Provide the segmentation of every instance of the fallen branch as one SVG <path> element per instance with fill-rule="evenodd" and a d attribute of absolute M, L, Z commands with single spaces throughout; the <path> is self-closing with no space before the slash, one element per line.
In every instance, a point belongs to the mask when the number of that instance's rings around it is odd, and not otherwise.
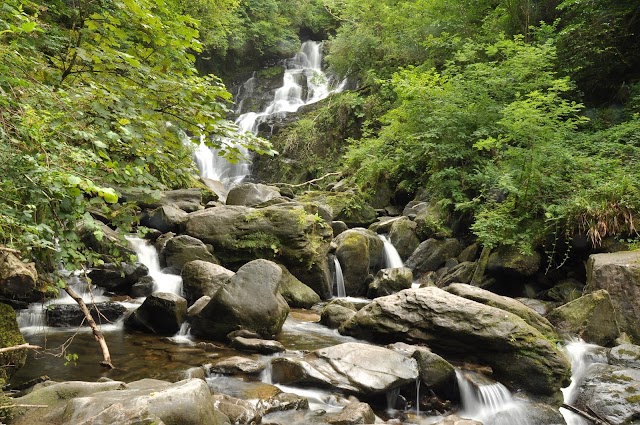
<path fill-rule="evenodd" d="M 20 344 L 20 345 L 2 348 L 0 348 L 0 354 L 12 351 L 23 349 L 31 349 L 36 350 L 41 348 L 40 346 L 32 345 L 28 343 L 24 343 L 26 344 Z"/>
<path fill-rule="evenodd" d="M 94 337 L 98 342 L 101 348 L 103 356 L 103 361 L 99 362 L 101 366 L 111 369 L 115 368 L 111 362 L 111 359 L 108 347 L 102 333 L 93 319 L 87 306 L 79 295 L 67 285 L 65 285 L 64 289 L 76 302 L 80 307 L 87 321 L 93 332 Z"/>
<path fill-rule="evenodd" d="M 303 186 L 312 184 L 331 176 L 337 176 L 342 174 L 339 172 L 332 172 L 324 175 L 318 178 L 314 179 L 298 184 L 292 185 L 294 184 L 282 183 L 272 183 L 272 185 L 277 186 L 284 186 L 294 188 L 303 187 Z"/>
<path fill-rule="evenodd" d="M 10 248 L 2 246 L 0 246 L 0 251 L 4 251 L 9 252 L 15 254 L 21 254 L 21 252 L 17 250 Z"/>
<path fill-rule="evenodd" d="M 591 415 L 588 413 L 568 404 L 564 403 L 563 403 L 561 407 L 566 409 L 583 417 L 591 421 L 596 425 L 612 425 L 612 424 L 604 420 Z"/>
<path fill-rule="evenodd" d="M 10 405 L 0 406 L 0 409 L 23 408 L 47 408 L 50 406 L 46 405 L 38 405 L 20 404 L 14 404 Z"/>

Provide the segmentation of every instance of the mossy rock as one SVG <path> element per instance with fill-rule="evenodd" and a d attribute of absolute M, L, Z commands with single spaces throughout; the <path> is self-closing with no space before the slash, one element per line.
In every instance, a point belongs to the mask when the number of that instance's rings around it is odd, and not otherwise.
<path fill-rule="evenodd" d="M 17 323 L 15 310 L 8 305 L 0 303 L 0 348 L 11 347 L 27 343 L 21 333 Z M 4 382 L 8 382 L 15 373 L 25 364 L 27 356 L 27 349 L 21 349 L 0 354 L 0 381 Z"/>
<path fill-rule="evenodd" d="M 317 294 L 310 288 L 290 273 L 286 267 L 282 265 L 280 265 L 283 272 L 279 290 L 281 295 L 282 295 L 289 306 L 295 308 L 310 308 L 315 304 L 321 301 L 319 295 Z"/>
<path fill-rule="evenodd" d="M 510 246 L 502 246 L 495 250 L 489 257 L 487 267 L 487 271 L 491 273 L 512 277 L 528 277 L 532 276 L 539 270 L 541 262 L 541 257 L 539 253 L 535 252 L 524 254 L 519 251 L 516 247 Z"/>
<path fill-rule="evenodd" d="M 333 220 L 343 221 L 350 227 L 367 227 L 375 221 L 377 217 L 376 211 L 365 200 L 361 194 L 352 191 L 344 192 L 311 191 L 297 197 L 296 200 L 303 202 L 317 202 L 328 206 L 332 212 Z"/>

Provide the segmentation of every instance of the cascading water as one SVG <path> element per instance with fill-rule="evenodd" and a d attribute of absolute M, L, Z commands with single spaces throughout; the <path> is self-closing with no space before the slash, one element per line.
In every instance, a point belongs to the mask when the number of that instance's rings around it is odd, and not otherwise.
<path fill-rule="evenodd" d="M 346 292 L 344 283 L 344 279 L 342 270 L 341 265 L 337 257 L 338 256 L 334 256 L 334 260 L 335 274 L 334 273 L 335 292 L 336 296 L 342 298 L 346 297 Z"/>
<path fill-rule="evenodd" d="M 244 113 L 237 118 L 236 123 L 242 132 L 258 133 L 258 127 L 268 119 L 281 117 L 288 113 L 297 111 L 300 107 L 320 101 L 332 93 L 340 91 L 344 88 L 345 82 L 332 89 L 331 80 L 321 69 L 322 60 L 321 49 L 321 43 L 313 41 L 307 41 L 302 44 L 300 51 L 292 58 L 285 61 L 285 69 L 282 86 L 276 90 L 273 101 L 261 112 L 250 112 Z M 202 177 L 221 181 L 228 187 L 241 182 L 250 174 L 249 152 L 245 147 L 227 140 L 221 140 L 222 144 L 229 148 L 237 149 L 240 153 L 241 158 L 237 163 L 232 164 L 220 156 L 219 150 L 209 149 L 202 138 L 200 145 L 194 152 L 195 160 Z M 242 110 L 243 100 L 253 92 L 256 78 L 252 76 L 240 89 L 238 99 L 238 112 Z"/>
<path fill-rule="evenodd" d="M 383 241 L 384 245 L 384 259 L 385 261 L 384 268 L 396 268 L 403 267 L 403 262 L 398 252 L 387 236 L 388 235 L 378 234 L 378 237 Z"/>
<path fill-rule="evenodd" d="M 147 240 L 131 236 L 126 238 L 138 256 L 138 260 L 148 268 L 149 274 L 153 279 L 155 285 L 154 292 L 166 292 L 181 295 L 182 289 L 182 280 L 181 276 L 162 272 L 157 251 Z"/>

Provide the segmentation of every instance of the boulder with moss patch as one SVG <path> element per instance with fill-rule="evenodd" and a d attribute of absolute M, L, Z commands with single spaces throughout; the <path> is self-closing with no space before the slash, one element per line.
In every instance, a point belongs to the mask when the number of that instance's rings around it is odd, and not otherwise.
<path fill-rule="evenodd" d="M 342 221 L 350 227 L 367 227 L 375 221 L 377 217 L 376 211 L 365 201 L 361 194 L 354 192 L 335 192 L 311 191 L 297 197 L 296 200 L 302 202 L 315 202 L 327 206 L 332 213 L 332 220 Z"/>
<path fill-rule="evenodd" d="M 341 264 L 344 279 L 344 283 L 346 294 L 350 296 L 361 296 L 366 294 L 368 285 L 373 279 L 373 275 L 379 267 L 381 261 L 383 250 L 383 243 L 374 233 L 369 230 L 361 228 L 354 228 L 341 233 L 335 240 L 336 247 L 336 256 Z"/>

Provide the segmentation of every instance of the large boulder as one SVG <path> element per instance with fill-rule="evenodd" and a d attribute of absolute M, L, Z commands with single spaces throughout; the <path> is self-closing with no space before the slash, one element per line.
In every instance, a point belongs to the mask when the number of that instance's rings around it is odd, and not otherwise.
<path fill-rule="evenodd" d="M 432 238 L 425 241 L 420 244 L 405 263 L 405 266 L 411 268 L 416 277 L 430 271 L 435 271 L 441 268 L 447 260 L 458 256 L 463 248 L 459 241 L 454 238 L 449 238 L 442 240 Z"/>
<path fill-rule="evenodd" d="M 421 346 L 416 346 L 403 343 L 395 343 L 386 347 L 397 352 L 415 359 L 418 365 L 420 381 L 430 389 L 447 396 L 453 392 L 452 389 L 456 387 L 456 375 L 455 368 L 447 361 L 440 356 L 432 352 L 428 348 Z"/>
<path fill-rule="evenodd" d="M 340 262 L 343 274 L 345 290 L 347 295 L 354 296 L 361 296 L 366 294 L 368 283 L 373 280 L 373 274 L 379 267 L 382 257 L 384 243 L 378 238 L 376 234 L 368 230 L 361 228 L 357 228 L 348 230 L 342 233 L 335 239 L 336 249 L 336 256 Z"/>
<path fill-rule="evenodd" d="M 370 284 L 367 293 L 367 298 L 374 298 L 389 295 L 397 292 L 401 290 L 411 288 L 413 276 L 411 269 L 404 267 L 379 270 L 374 279 Z"/>
<path fill-rule="evenodd" d="M 588 294 L 557 308 L 550 313 L 547 317 L 557 328 L 558 332 L 566 334 L 570 336 L 578 336 L 589 342 L 604 346 L 610 346 L 619 335 L 615 309 L 612 304 L 610 296 L 606 290 L 598 290 L 598 291 Z"/>
<path fill-rule="evenodd" d="M 173 205 L 162 205 L 162 206 L 144 213 L 140 220 L 140 224 L 147 227 L 158 230 L 163 233 L 179 231 L 180 227 L 187 217 L 187 213 L 183 210 Z"/>
<path fill-rule="evenodd" d="M 23 408 L 11 423 L 18 425 L 40 425 L 61 424 L 87 425 L 92 424 L 154 424 L 177 425 L 221 425 L 228 423 L 227 418 L 216 409 L 211 392 L 203 380 L 193 378 L 173 383 L 150 379 L 145 379 L 127 384 L 115 381 L 101 383 L 81 382 L 70 382 L 39 384 L 27 395 L 16 399 L 19 405 L 47 405 L 47 408 Z"/>
<path fill-rule="evenodd" d="M 363 308 L 339 329 L 342 333 L 369 340 L 385 342 L 398 341 L 426 343 L 436 353 L 443 356 L 471 356 L 492 367 L 499 380 L 518 386 L 534 393 L 556 396 L 560 398 L 559 389 L 567 384 L 570 374 L 570 365 L 564 354 L 542 334 L 515 314 L 454 295 L 435 287 L 408 289 L 390 296 L 378 298 Z"/>
<path fill-rule="evenodd" d="M 187 301 L 183 298 L 175 294 L 162 292 L 155 292 L 145 299 L 142 305 L 135 310 L 125 321 L 125 326 L 145 332 L 155 333 L 165 335 L 172 335 L 178 332 L 186 317 L 187 305 Z"/>
<path fill-rule="evenodd" d="M 85 316 L 83 312 L 78 304 L 51 304 L 46 311 L 48 325 L 54 327 L 88 326 Z M 115 322 L 127 312 L 127 308 L 121 304 L 116 302 L 104 302 L 100 303 L 96 303 L 86 304 L 93 319 L 96 323 Z"/>
<path fill-rule="evenodd" d="M 487 271 L 494 274 L 518 278 L 524 278 L 532 276 L 539 270 L 541 262 L 541 257 L 539 253 L 535 252 L 524 254 L 519 251 L 516 247 L 510 246 L 502 246 L 490 254 L 487 266 Z"/>
<path fill-rule="evenodd" d="M 389 239 L 396 249 L 403 260 L 407 260 L 419 245 L 420 241 L 416 233 L 416 223 L 408 218 L 406 217 L 399 217 L 398 219 L 393 221 L 389 231 Z"/>
<path fill-rule="evenodd" d="M 217 256 L 225 266 L 234 269 L 256 258 L 273 259 L 285 265 L 289 271 L 323 298 L 331 297 L 331 276 L 327 258 L 332 236 L 332 228 L 317 215 L 308 213 L 301 204 L 287 203 L 257 209 L 241 206 L 221 206 L 190 214 L 185 225 L 185 233 L 213 246 Z"/>
<path fill-rule="evenodd" d="M 436 284 L 439 287 L 445 287 L 453 283 L 463 283 L 467 284 L 471 282 L 477 268 L 477 263 L 475 262 L 464 261 L 447 270 L 446 273 L 437 279 Z"/>
<path fill-rule="evenodd" d="M 34 263 L 24 263 L 15 253 L 4 250 L 0 246 L 0 296 L 12 300 L 30 300 L 37 286 L 38 276 Z"/>
<path fill-rule="evenodd" d="M 416 361 L 386 348 L 360 343 L 346 343 L 314 351 L 301 358 L 280 357 L 272 359 L 272 381 L 285 384 L 289 383 L 310 384 L 337 388 L 360 395 L 366 396 L 383 393 L 410 383 L 414 383 L 419 374 Z"/>
<path fill-rule="evenodd" d="M 280 284 L 282 277 L 282 269 L 276 264 L 267 260 L 259 259 L 250 262 L 241 267 L 199 312 L 191 316 L 192 334 L 199 337 L 223 341 L 230 332 L 242 329 L 253 331 L 265 338 L 272 338 L 280 331 L 289 312 L 289 307 L 279 291 Z"/>
<path fill-rule="evenodd" d="M 461 283 L 457 283 L 449 285 L 445 290 L 453 294 L 490 306 L 513 313 L 535 328 L 549 339 L 558 339 L 551 323 L 534 310 L 514 299 L 508 297 L 495 294 L 487 290 Z"/>
<path fill-rule="evenodd" d="M 27 343 L 20 331 L 16 318 L 16 314 L 12 307 L 8 305 L 0 303 L 0 328 L 3 332 L 0 332 L 0 348 L 6 348 L 21 345 Z M 27 356 L 27 349 L 18 349 L 20 350 L 9 351 L 4 353 L 0 353 L 0 384 L 5 385 L 16 372 L 25 364 Z"/>
<path fill-rule="evenodd" d="M 318 294 L 291 274 L 285 267 L 281 265 L 283 273 L 279 291 L 291 308 L 310 308 L 321 300 Z"/>
<path fill-rule="evenodd" d="M 369 404 L 357 401 L 353 401 L 347 405 L 338 413 L 329 414 L 327 420 L 328 423 L 334 425 L 347 425 L 370 424 L 375 424 L 376 416 Z"/>
<path fill-rule="evenodd" d="M 330 328 L 335 329 L 339 328 L 342 324 L 354 316 L 357 311 L 356 307 L 349 301 L 338 298 L 328 303 L 323 309 L 321 313 L 321 318 L 320 322 L 324 325 Z"/>
<path fill-rule="evenodd" d="M 335 192 L 311 191 L 295 198 L 301 202 L 316 202 L 332 213 L 332 220 L 345 222 L 349 227 L 366 227 L 373 223 L 377 217 L 375 209 L 368 204 L 359 193 L 350 191 L 346 192 Z"/>
<path fill-rule="evenodd" d="M 202 241 L 187 235 L 180 235 L 167 240 L 160 254 L 160 259 L 167 267 L 171 267 L 180 271 L 186 263 L 196 260 L 200 260 L 212 263 L 219 264 L 219 260 L 208 250 L 206 245 Z"/>
<path fill-rule="evenodd" d="M 182 269 L 183 289 L 184 296 L 190 305 L 203 296 L 213 297 L 221 287 L 222 288 L 235 273 L 217 264 L 201 260 L 196 260 L 186 263 Z"/>
<path fill-rule="evenodd" d="M 242 183 L 231 188 L 228 193 L 226 200 L 226 205 L 232 205 L 255 206 L 276 198 L 280 197 L 280 192 L 278 188 L 274 186 L 270 186 L 262 184 L 250 183 Z"/>
<path fill-rule="evenodd" d="M 204 208 L 203 192 L 207 192 L 206 195 L 210 198 L 211 192 L 196 188 L 192 188 L 172 190 L 162 192 L 158 191 L 139 190 L 126 188 L 121 190 L 123 200 L 136 203 L 140 207 L 144 209 L 155 209 L 166 205 L 170 205 L 180 209 L 186 212 L 193 212 Z"/>
<path fill-rule="evenodd" d="M 144 264 L 136 262 L 132 264 L 124 263 L 106 263 L 91 270 L 89 276 L 93 284 L 112 292 L 127 294 L 131 291 L 131 287 L 141 278 L 148 275 L 149 270 Z"/>
<path fill-rule="evenodd" d="M 587 265 L 587 282 L 586 293 L 594 292 L 600 289 L 606 290 L 609 294 L 613 305 L 616 311 L 616 318 L 621 332 L 626 332 L 635 344 L 640 344 L 640 250 L 631 252 L 621 252 L 606 254 L 595 254 L 590 256 Z"/>

